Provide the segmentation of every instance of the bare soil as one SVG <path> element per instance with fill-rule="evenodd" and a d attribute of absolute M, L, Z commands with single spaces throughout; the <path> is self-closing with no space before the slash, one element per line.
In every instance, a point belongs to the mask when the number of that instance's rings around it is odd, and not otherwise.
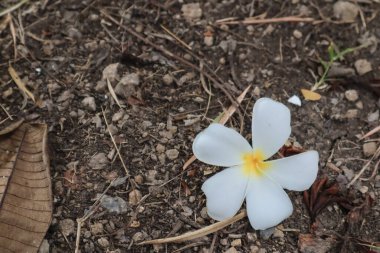
<path fill-rule="evenodd" d="M 105 206 L 98 207 L 92 216 L 84 222 L 80 235 L 79 252 L 210 252 L 264 252 L 369 252 L 369 248 L 358 245 L 358 240 L 369 243 L 380 242 L 380 179 L 377 172 L 371 177 L 378 164 L 379 133 L 364 139 L 359 138 L 379 125 L 379 104 L 377 85 L 380 79 L 380 54 L 376 44 L 380 41 L 380 6 L 378 1 L 352 1 L 359 13 L 349 23 L 334 14 L 334 1 L 258 1 L 242 0 L 220 1 L 199 1 L 199 7 L 193 6 L 193 16 L 187 17 L 182 10 L 189 1 L 106 1 L 102 0 L 64 1 L 28 1 L 1 19 L 0 25 L 0 128 L 19 118 L 48 124 L 54 199 L 54 217 L 44 245 L 52 252 L 75 252 L 77 219 L 85 215 L 101 193 L 105 192 L 116 211 L 112 212 Z M 241 131 L 250 140 L 251 113 L 254 102 L 260 97 L 270 97 L 288 105 L 292 114 L 292 134 L 288 145 L 317 150 L 320 155 L 320 175 L 327 175 L 331 182 L 338 181 L 342 188 L 341 194 L 355 206 L 360 206 L 367 195 L 375 202 L 360 218 L 359 225 L 353 230 L 347 226 L 349 212 L 334 202 L 317 215 L 317 227 L 310 228 L 311 222 L 300 192 L 289 192 L 295 212 L 273 231 L 254 231 L 246 218 L 210 236 L 179 244 L 137 246 L 140 241 L 177 235 L 215 223 L 207 216 L 201 184 L 219 169 L 197 161 L 184 171 L 182 167 L 192 155 L 191 145 L 196 134 L 209 125 L 248 85 L 253 85 L 238 110 L 226 124 Z M 310 89 L 322 74 L 321 59 L 328 61 L 328 47 L 331 42 L 339 49 L 353 48 L 368 43 L 367 47 L 354 51 L 338 61 L 325 87 L 317 91 L 323 96 L 317 101 L 305 101 L 299 89 Z M 220 24 L 218 20 L 234 17 L 239 20 L 260 15 L 265 19 L 292 17 L 290 21 L 256 24 Z M 8 73 L 9 63 L 37 98 L 37 103 L 25 98 Z M 322 240 L 309 251 L 304 250 L 300 236 L 310 233 Z M 358 73 L 358 60 L 366 60 L 372 68 L 365 74 Z M 289 104 L 287 99 L 296 94 L 302 99 L 302 107 Z M 129 176 L 124 183 L 106 189 L 115 178 Z M 13 5 L 18 1 L 7 0 L 0 3 L 0 10 Z M 351 185 L 346 187 L 368 162 L 363 174 Z M 113 136 L 125 165 L 121 162 L 109 134 Z M 117 102 L 107 86 L 106 76 L 117 95 Z M 293 20 L 301 14 L 315 22 Z M 345 93 L 353 89 L 357 99 Z M 120 205 L 120 198 L 127 203 Z"/>

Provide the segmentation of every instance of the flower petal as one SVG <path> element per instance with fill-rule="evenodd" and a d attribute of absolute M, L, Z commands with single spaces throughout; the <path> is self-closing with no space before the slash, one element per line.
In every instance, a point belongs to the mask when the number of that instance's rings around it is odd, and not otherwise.
<path fill-rule="evenodd" d="M 319 157 L 318 152 L 314 151 L 308 151 L 303 153 L 296 155 L 280 159 L 271 161 L 268 163 L 272 164 L 264 171 L 265 175 L 269 177 L 274 181 L 279 184 L 284 188 L 290 190 L 303 191 L 309 188 L 315 180 L 318 172 L 318 163 Z"/>
<path fill-rule="evenodd" d="M 207 210 L 210 217 L 216 220 L 220 221 L 229 218 L 233 216 L 237 213 L 241 206 L 244 200 L 248 183 L 249 178 L 245 176 L 242 172 L 241 166 L 237 166 L 228 168 L 216 174 L 204 182 L 202 189 L 205 194 L 207 198 Z"/>
<path fill-rule="evenodd" d="M 284 104 L 280 103 L 268 98 L 260 98 L 255 104 L 253 110 L 252 135 L 252 145 L 254 151 L 259 150 L 263 152 L 265 160 L 269 158 L 273 155 L 279 150 L 289 137 L 291 132 L 290 121 L 290 111 Z"/>
<path fill-rule="evenodd" d="M 193 143 L 193 152 L 197 159 L 205 163 L 213 165 L 228 167 L 243 164 L 242 154 L 252 151 L 252 148 L 245 138 L 238 133 L 234 130 L 226 127 L 220 124 L 213 123 L 207 128 L 202 132 L 197 135 Z"/>
<path fill-rule="evenodd" d="M 246 202 L 248 218 L 253 228 L 263 230 L 277 225 L 292 214 L 293 208 L 291 201 L 285 191 L 277 184 L 264 175 L 251 178 L 247 190 Z"/>

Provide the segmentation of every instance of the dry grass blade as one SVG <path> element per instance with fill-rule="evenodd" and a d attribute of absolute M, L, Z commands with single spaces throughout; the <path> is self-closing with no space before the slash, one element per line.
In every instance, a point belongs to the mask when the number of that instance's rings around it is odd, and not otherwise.
<path fill-rule="evenodd" d="M 52 220 L 52 197 L 49 158 L 47 152 L 47 125 L 43 124 L 34 124 L 36 125 L 23 124 L 17 128 L 19 121 L 13 125 L 2 130 L 0 137 L 0 173 L 0 252 L 38 252 L 40 245 L 43 240 Z"/>
<path fill-rule="evenodd" d="M 9 65 L 8 70 L 8 71 L 11 76 L 13 80 L 21 91 L 25 94 L 30 98 L 31 98 L 34 103 L 36 102 L 34 95 L 28 90 L 26 86 L 21 80 L 19 76 L 15 70 L 11 65 Z"/>
<path fill-rule="evenodd" d="M 111 95 L 119 107 L 122 108 L 122 106 L 119 101 L 111 84 L 108 78 L 107 79 L 107 86 Z"/>
<path fill-rule="evenodd" d="M 315 22 L 316 20 L 312 18 L 306 18 L 295 16 L 287 16 L 289 17 L 270 18 L 266 19 L 248 18 L 247 18 L 243 20 L 220 20 L 216 21 L 217 26 L 218 25 L 227 24 L 242 24 L 246 25 L 255 24 L 259 24 L 278 23 L 297 22 Z"/>
<path fill-rule="evenodd" d="M 362 140 L 380 131 L 380 126 L 379 126 L 375 127 L 375 128 L 371 130 L 359 139 Z"/>
<path fill-rule="evenodd" d="M 225 220 L 216 223 L 198 230 L 186 233 L 185 234 L 173 237 L 158 239 L 146 241 L 140 243 L 137 245 L 155 244 L 174 243 L 178 243 L 195 239 L 213 233 L 222 229 L 227 226 L 236 222 L 247 216 L 246 211 L 242 211 L 242 212 L 235 216 Z"/>
<path fill-rule="evenodd" d="M 219 123 L 224 125 L 229 119 L 236 111 L 238 107 L 241 103 L 245 97 L 251 87 L 251 85 L 249 85 L 239 96 L 236 101 L 237 101 L 238 104 L 233 104 L 226 110 L 228 111 L 223 112 L 223 114 L 219 121 Z M 188 159 L 185 163 L 183 167 L 183 170 L 187 169 L 196 159 L 196 158 L 194 155 Z"/>
<path fill-rule="evenodd" d="M 11 6 L 0 12 L 0 17 L 1 17 L 9 13 L 10 13 L 15 10 L 22 6 L 24 4 L 28 2 L 30 0 L 23 0 L 18 3 L 12 6 Z"/>

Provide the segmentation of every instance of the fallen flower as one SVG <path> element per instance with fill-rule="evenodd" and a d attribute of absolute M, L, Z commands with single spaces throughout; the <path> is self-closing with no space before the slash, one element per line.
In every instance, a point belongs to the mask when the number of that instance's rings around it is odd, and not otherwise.
<path fill-rule="evenodd" d="M 309 188 L 317 176 L 319 155 L 316 151 L 310 151 L 282 159 L 266 161 L 279 150 L 289 137 L 291 132 L 290 121 L 290 111 L 285 105 L 268 98 L 261 98 L 256 103 L 253 109 L 252 133 L 253 137 L 252 146 L 237 132 L 220 124 L 213 123 L 196 137 L 193 144 L 194 155 L 201 161 L 212 165 L 229 167 L 206 180 L 202 187 L 207 199 L 207 208 L 209 216 L 216 220 L 225 220 L 237 214 L 245 198 L 248 217 L 253 229 L 265 229 L 275 226 L 291 215 L 293 208 L 291 201 L 283 188 L 290 190 L 303 191 Z"/>

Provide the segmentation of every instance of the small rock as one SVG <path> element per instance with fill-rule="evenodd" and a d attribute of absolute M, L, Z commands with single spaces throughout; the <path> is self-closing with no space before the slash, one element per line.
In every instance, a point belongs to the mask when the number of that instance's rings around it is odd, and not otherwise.
<path fill-rule="evenodd" d="M 359 75 L 363 75 L 371 71 L 372 71 L 372 67 L 370 62 L 369 62 L 365 59 L 358 59 L 354 64 L 356 70 Z"/>
<path fill-rule="evenodd" d="M 345 118 L 350 119 L 357 118 L 358 116 L 358 110 L 356 109 L 350 109 L 346 112 L 345 117 Z"/>
<path fill-rule="evenodd" d="M 148 182 L 153 183 L 157 181 L 156 179 L 157 171 L 155 170 L 148 170 L 147 172 L 146 179 Z"/>
<path fill-rule="evenodd" d="M 163 77 L 163 82 L 167 85 L 171 85 L 173 83 L 174 79 L 172 76 L 173 75 L 167 74 L 166 73 Z"/>
<path fill-rule="evenodd" d="M 250 253 L 258 253 L 259 251 L 259 247 L 255 245 L 251 245 L 253 246 L 250 246 Z"/>
<path fill-rule="evenodd" d="M 115 81 L 115 80 L 119 79 L 118 71 L 117 71 L 119 64 L 120 63 L 114 63 L 109 65 L 103 70 L 102 75 L 102 80 L 106 80 L 107 79 L 111 82 Z"/>
<path fill-rule="evenodd" d="M 374 155 L 377 149 L 377 145 L 376 142 L 368 142 L 363 144 L 363 152 L 366 157 L 368 157 Z"/>
<path fill-rule="evenodd" d="M 356 108 L 360 109 L 360 110 L 364 108 L 363 103 L 362 101 L 359 101 L 355 103 Z"/>
<path fill-rule="evenodd" d="M 132 190 L 129 194 L 129 204 L 133 205 L 137 205 L 141 199 L 142 197 L 142 195 L 140 191 L 136 189 L 134 190 Z"/>
<path fill-rule="evenodd" d="M 359 191 L 363 194 L 367 193 L 369 188 L 366 186 L 361 186 L 359 189 Z"/>
<path fill-rule="evenodd" d="M 82 100 L 82 105 L 86 108 L 92 111 L 96 111 L 96 105 L 94 97 L 87 97 Z"/>
<path fill-rule="evenodd" d="M 121 110 L 119 111 L 112 116 L 112 121 L 115 122 L 119 121 L 120 120 L 124 117 L 125 114 L 124 111 Z"/>
<path fill-rule="evenodd" d="M 214 37 L 212 36 L 205 36 L 204 39 L 204 43 L 206 46 L 210 46 L 209 47 L 213 45 L 214 41 Z"/>
<path fill-rule="evenodd" d="M 284 238 L 284 234 L 281 230 L 277 229 L 276 228 L 273 234 L 273 238 Z"/>
<path fill-rule="evenodd" d="M 102 234 L 104 230 L 103 225 L 102 223 L 96 223 L 91 225 L 90 224 L 90 228 L 92 235 L 95 235 Z"/>
<path fill-rule="evenodd" d="M 158 153 L 162 153 L 165 152 L 165 146 L 164 146 L 161 144 L 157 144 L 156 149 L 156 150 Z"/>
<path fill-rule="evenodd" d="M 236 239 L 232 241 L 231 244 L 232 247 L 239 247 L 243 244 L 242 243 L 241 239 Z"/>
<path fill-rule="evenodd" d="M 117 178 L 113 181 L 112 182 L 112 186 L 115 187 L 116 187 L 120 185 L 125 184 L 126 181 L 128 177 L 126 175 L 125 177 L 121 177 Z"/>
<path fill-rule="evenodd" d="M 142 184 L 144 181 L 144 179 L 142 175 L 137 175 L 134 177 L 134 181 L 138 184 Z"/>
<path fill-rule="evenodd" d="M 238 251 L 233 247 L 230 248 L 223 252 L 226 253 L 238 253 Z"/>
<path fill-rule="evenodd" d="M 139 75 L 135 73 L 131 73 L 133 74 L 128 74 L 123 77 L 116 86 L 114 90 L 116 94 L 124 98 L 128 98 L 131 96 L 135 96 L 137 95 L 136 86 L 138 86 L 140 82 L 139 77 Z"/>
<path fill-rule="evenodd" d="M 128 211 L 127 207 L 127 203 L 122 198 L 118 197 L 112 197 L 104 194 L 100 201 L 100 205 L 104 208 L 108 210 L 109 212 L 119 214 L 125 213 Z M 101 198 L 101 194 L 97 194 L 97 198 Z"/>
<path fill-rule="evenodd" d="M 64 219 L 59 222 L 59 226 L 61 231 L 65 236 L 70 236 L 68 235 L 74 234 L 75 226 L 75 222 L 73 220 L 69 219 Z"/>
<path fill-rule="evenodd" d="M 345 91 L 345 96 L 348 101 L 355 102 L 357 99 L 358 101 L 359 96 L 357 91 L 355 90 L 349 90 Z"/>
<path fill-rule="evenodd" d="M 315 236 L 311 234 L 300 234 L 299 236 L 298 243 L 298 247 L 301 253 L 324 253 L 331 252 L 331 250 L 336 243 L 336 241 L 330 237 L 327 237 L 327 239 L 323 239 Z"/>
<path fill-rule="evenodd" d="M 370 122 L 373 122 L 378 120 L 379 118 L 379 110 L 377 110 L 374 112 L 369 114 L 367 119 L 369 123 Z"/>
<path fill-rule="evenodd" d="M 248 242 L 253 242 L 257 240 L 257 236 L 256 233 L 247 233 L 247 238 Z"/>
<path fill-rule="evenodd" d="M 146 237 L 146 235 L 145 234 L 141 232 L 139 232 L 135 233 L 132 237 L 132 240 L 136 242 L 143 241 Z"/>
<path fill-rule="evenodd" d="M 298 30 L 294 30 L 293 32 L 293 36 L 297 39 L 301 39 L 303 35 L 302 32 L 301 32 Z"/>
<path fill-rule="evenodd" d="M 167 157 L 168 157 L 169 160 L 174 160 L 178 158 L 179 152 L 178 150 L 174 149 L 170 149 L 165 152 Z"/>
<path fill-rule="evenodd" d="M 353 170 L 348 168 L 344 166 L 343 165 L 342 169 L 344 173 L 344 174 L 349 182 L 350 181 L 351 181 L 355 174 Z"/>
<path fill-rule="evenodd" d="M 266 253 L 267 252 L 266 249 L 262 248 L 260 248 L 258 252 L 259 253 Z"/>
<path fill-rule="evenodd" d="M 60 103 L 65 101 L 70 100 L 74 98 L 74 96 L 70 90 L 65 90 L 65 92 L 64 90 L 58 98 L 57 97 L 57 102 Z"/>
<path fill-rule="evenodd" d="M 99 245 L 103 248 L 105 248 L 109 247 L 110 243 L 109 243 L 108 239 L 104 238 L 106 237 L 102 237 L 97 240 L 97 241 Z"/>
<path fill-rule="evenodd" d="M 99 153 L 92 157 L 89 163 L 89 165 L 92 169 L 96 170 L 100 170 L 104 168 L 108 163 L 109 162 L 105 153 Z"/>
<path fill-rule="evenodd" d="M 199 3 L 191 3 L 187 4 L 183 4 L 181 10 L 185 19 L 188 21 L 194 21 L 200 19 L 202 15 L 202 10 Z"/>
<path fill-rule="evenodd" d="M 273 228 L 269 228 L 265 230 L 260 230 L 260 235 L 264 240 L 268 240 L 271 237 L 275 230 L 275 227 L 271 227 Z"/>
<path fill-rule="evenodd" d="M 38 251 L 38 253 L 49 253 L 50 251 L 50 246 L 48 240 L 44 239 L 42 242 Z"/>
<path fill-rule="evenodd" d="M 359 13 L 359 9 L 358 6 L 350 2 L 346 1 L 339 1 L 335 3 L 333 7 L 334 15 L 337 18 L 345 22 L 353 22 Z"/>

